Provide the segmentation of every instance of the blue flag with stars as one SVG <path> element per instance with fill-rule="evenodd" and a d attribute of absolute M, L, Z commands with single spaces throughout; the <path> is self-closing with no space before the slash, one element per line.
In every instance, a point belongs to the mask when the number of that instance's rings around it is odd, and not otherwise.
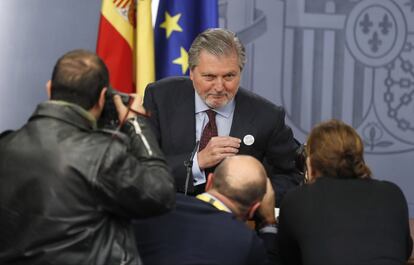
<path fill-rule="evenodd" d="M 189 71 L 188 66 L 188 52 L 192 42 L 197 35 L 206 29 L 210 28 L 214 28 L 218 26 L 218 0 L 160 0 L 156 22 L 154 30 L 155 46 L 155 57 L 156 79 L 160 79 L 169 76 L 173 76 L 188 75 Z"/>

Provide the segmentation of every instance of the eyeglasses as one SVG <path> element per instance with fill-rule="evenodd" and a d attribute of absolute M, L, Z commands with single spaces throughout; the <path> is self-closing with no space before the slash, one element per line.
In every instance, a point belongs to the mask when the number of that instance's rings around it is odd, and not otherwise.
<path fill-rule="evenodd" d="M 303 143 L 298 151 L 298 159 L 301 161 L 298 163 L 301 163 L 301 174 L 303 174 L 303 180 L 302 184 L 307 184 L 312 182 L 310 178 L 309 173 L 307 166 L 306 159 L 307 161 L 306 147 L 306 143 Z"/>
<path fill-rule="evenodd" d="M 306 163 L 306 158 L 305 160 L 303 174 L 304 178 L 303 180 L 303 184 L 306 184 L 310 182 L 310 181 L 309 177 Z"/>
<path fill-rule="evenodd" d="M 296 161 L 296 165 L 301 175 L 303 175 L 303 179 L 302 184 L 308 183 L 309 180 L 307 172 L 306 159 L 306 153 L 305 148 L 306 144 L 301 144 L 297 150 L 296 153 L 297 154 Z"/>

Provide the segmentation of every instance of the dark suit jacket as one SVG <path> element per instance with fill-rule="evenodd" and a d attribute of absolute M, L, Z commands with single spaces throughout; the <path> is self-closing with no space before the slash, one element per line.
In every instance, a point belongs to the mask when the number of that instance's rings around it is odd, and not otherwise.
<path fill-rule="evenodd" d="M 284 110 L 263 98 L 248 91 L 240 88 L 234 99 L 236 103 L 230 135 L 241 139 L 248 134 L 253 135 L 255 140 L 253 145 L 247 146 L 242 143 L 238 154 L 247 154 L 255 157 L 260 161 L 264 162 L 271 180 L 276 189 L 276 203 L 281 202 L 281 197 L 287 190 L 301 182 L 302 178 L 297 172 L 295 165 L 295 152 L 298 146 L 293 137 L 292 131 L 285 123 L 285 114 Z M 183 162 L 188 160 L 194 148 L 196 140 L 195 131 L 195 92 L 191 80 L 187 77 L 174 77 L 164 79 L 149 85 L 145 90 L 144 107 L 151 112 L 151 120 L 161 147 L 167 158 L 169 164 L 172 168 L 178 191 L 183 192 L 187 172 Z"/>
<path fill-rule="evenodd" d="M 412 245 L 410 234 L 407 203 L 400 189 L 395 185 L 389 182 L 366 179 L 338 179 L 326 178 L 317 179 L 315 183 L 303 186 L 288 193 L 283 202 L 280 210 L 278 239 L 280 247 L 280 253 L 286 264 L 303 264 L 334 265 L 338 264 L 357 265 L 390 265 L 405 264 L 411 253 Z"/>
<path fill-rule="evenodd" d="M 176 209 L 164 215 L 147 219 L 134 221 L 134 228 L 138 249 L 144 264 L 186 265 L 215 264 L 231 265 L 256 264 L 267 264 L 267 248 L 271 254 L 275 245 L 275 236 L 268 233 L 264 243 L 245 223 L 236 219 L 233 214 L 219 210 L 210 204 L 193 197 L 177 194 L 177 200 Z"/>

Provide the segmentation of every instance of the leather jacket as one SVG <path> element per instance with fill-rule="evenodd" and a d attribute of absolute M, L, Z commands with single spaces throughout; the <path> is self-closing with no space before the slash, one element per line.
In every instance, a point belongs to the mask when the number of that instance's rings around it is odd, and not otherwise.
<path fill-rule="evenodd" d="M 173 179 L 158 145 L 150 130 L 145 117 L 138 117 L 125 123 L 121 129 L 122 133 L 111 134 L 97 130 L 95 121 L 89 113 L 78 106 L 60 101 L 48 101 L 40 104 L 25 126 L 14 132 L 3 133 L 0 137 L 0 264 L 141 264 L 130 222 L 134 218 L 146 217 L 164 213 L 175 206 L 175 188 Z"/>

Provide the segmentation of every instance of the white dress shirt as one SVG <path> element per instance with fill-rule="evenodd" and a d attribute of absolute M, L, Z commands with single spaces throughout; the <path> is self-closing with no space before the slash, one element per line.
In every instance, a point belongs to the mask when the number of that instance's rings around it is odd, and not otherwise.
<path fill-rule="evenodd" d="M 217 113 L 216 118 L 216 123 L 218 132 L 218 136 L 229 136 L 234 113 L 235 105 L 234 97 L 229 103 L 222 107 L 214 109 L 213 110 Z M 209 120 L 207 115 L 205 111 L 210 109 L 200 97 L 196 91 L 195 94 L 195 112 L 196 130 L 195 132 L 196 136 L 196 141 L 200 140 L 202 132 Z M 194 157 L 192 172 L 194 180 L 194 185 L 198 185 L 202 184 L 206 182 L 206 178 L 204 170 L 200 170 L 197 157 L 198 151 Z"/>

